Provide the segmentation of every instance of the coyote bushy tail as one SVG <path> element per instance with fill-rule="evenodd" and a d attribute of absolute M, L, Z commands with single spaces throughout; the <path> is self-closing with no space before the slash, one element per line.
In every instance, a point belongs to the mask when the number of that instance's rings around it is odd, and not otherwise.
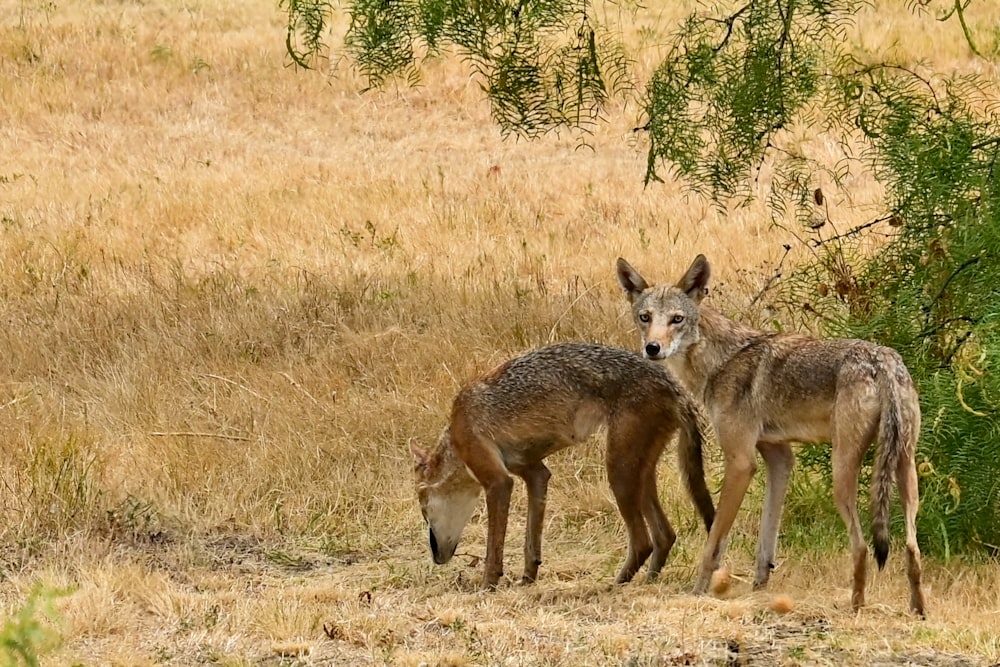
<path fill-rule="evenodd" d="M 889 517 L 893 480 L 896 476 L 900 459 L 908 452 L 911 434 L 905 431 L 906 423 L 901 416 L 901 401 L 896 380 L 888 373 L 879 373 L 879 381 L 880 402 L 883 407 L 881 414 L 878 440 L 879 444 L 873 476 L 872 499 L 872 528 L 874 553 L 878 567 L 882 569 L 887 561 L 889 550 Z"/>
<path fill-rule="evenodd" d="M 703 453 L 703 435 L 698 420 L 698 412 L 691 400 L 684 400 L 679 406 L 680 424 L 678 444 L 678 461 L 687 490 L 704 523 L 706 531 L 711 529 L 715 511 L 714 504 L 705 480 Z"/>

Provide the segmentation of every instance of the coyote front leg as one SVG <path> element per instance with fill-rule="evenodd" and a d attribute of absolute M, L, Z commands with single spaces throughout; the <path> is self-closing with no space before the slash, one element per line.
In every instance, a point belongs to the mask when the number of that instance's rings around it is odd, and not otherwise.
<path fill-rule="evenodd" d="M 542 462 L 538 462 L 515 472 L 524 479 L 526 485 L 528 510 L 524 551 L 524 573 L 521 582 L 525 584 L 533 583 L 537 578 L 538 570 L 542 561 L 541 538 L 546 502 L 548 482 L 551 476 L 551 472 Z"/>
<path fill-rule="evenodd" d="M 462 456 L 465 464 L 482 486 L 485 492 L 487 511 L 487 533 L 486 554 L 482 587 L 486 589 L 494 589 L 503 573 L 503 552 L 509 514 L 510 501 L 514 482 L 505 464 L 495 443 L 476 434 L 463 422 L 455 420 L 452 425 L 451 437 L 457 451 L 462 452 L 476 451 L 478 456 Z"/>
<path fill-rule="evenodd" d="M 713 572 L 718 568 L 727 542 L 729 533 L 757 467 L 754 442 L 743 435 L 735 433 L 728 433 L 717 426 L 718 438 L 724 452 L 724 477 L 714 520 L 711 527 L 702 559 L 699 576 L 694 592 L 700 594 L 707 592 Z"/>
<path fill-rule="evenodd" d="M 510 500 L 513 486 L 513 479 L 508 475 L 497 475 L 488 482 L 484 482 L 487 510 L 487 534 L 486 557 L 482 587 L 486 589 L 494 589 L 503 573 L 503 552 L 508 520 Z"/>

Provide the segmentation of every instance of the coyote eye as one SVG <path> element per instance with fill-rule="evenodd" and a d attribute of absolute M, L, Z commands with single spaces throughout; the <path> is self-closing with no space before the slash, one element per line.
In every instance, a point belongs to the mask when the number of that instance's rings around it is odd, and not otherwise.
<path fill-rule="evenodd" d="M 683 315 L 679 314 L 675 314 L 671 319 L 671 323 L 674 324 L 678 324 L 682 323 L 685 319 Z"/>
<path fill-rule="evenodd" d="M 647 323 L 649 322 L 651 318 L 649 313 L 643 312 L 638 315 L 638 318 L 640 322 Z"/>

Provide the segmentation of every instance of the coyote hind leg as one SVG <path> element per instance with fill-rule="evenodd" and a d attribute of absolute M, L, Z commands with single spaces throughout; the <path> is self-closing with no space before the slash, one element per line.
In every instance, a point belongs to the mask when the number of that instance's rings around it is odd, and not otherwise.
<path fill-rule="evenodd" d="M 621 584 L 631 580 L 653 551 L 644 516 L 645 487 L 644 470 L 645 456 L 639 443 L 643 442 L 641 425 L 636 418 L 625 420 L 609 420 L 606 453 L 606 463 L 608 480 L 628 532 L 628 553 L 625 561 L 616 577 L 615 582 Z"/>
<path fill-rule="evenodd" d="M 668 432 L 656 445 L 649 448 L 642 464 L 642 476 L 641 480 L 643 501 L 642 512 L 652 538 L 653 545 L 647 572 L 647 579 L 651 581 L 656 579 L 665 563 L 676 540 L 676 533 L 662 507 L 658 494 L 656 473 L 658 460 L 672 433 Z"/>
<path fill-rule="evenodd" d="M 898 464 L 897 475 L 898 489 L 904 512 L 907 555 L 907 572 L 910 588 L 910 607 L 912 611 L 921 617 L 925 617 L 925 603 L 921 580 L 922 572 L 921 557 L 916 534 L 916 515 L 919 502 L 917 473 L 913 456 L 902 456 Z"/>
<path fill-rule="evenodd" d="M 833 491 L 835 504 L 849 535 L 853 569 L 852 608 L 857 612 L 865 603 L 868 550 L 864 538 L 858 513 L 857 502 L 859 476 L 862 459 L 874 436 L 873 429 L 869 429 L 869 434 L 860 434 L 850 429 L 837 429 L 845 431 L 834 436 L 831 456 Z"/>
<path fill-rule="evenodd" d="M 786 443 L 762 443 L 756 445 L 765 462 L 767 475 L 765 496 L 761 519 L 756 560 L 756 570 L 753 588 L 757 590 L 765 588 L 773 570 L 777 547 L 778 535 L 783 507 L 794 462 L 794 454 L 791 446 Z"/>
<path fill-rule="evenodd" d="M 541 461 L 514 472 L 524 479 L 526 485 L 528 510 L 524 551 L 524 573 L 521 582 L 525 584 L 533 583 L 537 578 L 538 570 L 542 561 L 541 536 L 545 510 L 548 483 L 552 473 Z"/>

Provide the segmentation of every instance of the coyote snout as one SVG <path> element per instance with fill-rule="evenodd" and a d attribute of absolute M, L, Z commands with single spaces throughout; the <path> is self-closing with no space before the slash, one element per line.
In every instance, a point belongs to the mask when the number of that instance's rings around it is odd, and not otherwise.
<path fill-rule="evenodd" d="M 442 565 L 450 562 L 456 551 L 458 542 L 454 539 L 449 540 L 448 548 L 444 549 L 440 549 L 433 528 L 429 528 L 429 541 L 433 560 L 435 564 Z"/>
<path fill-rule="evenodd" d="M 915 450 L 920 428 L 920 410 L 916 390 L 901 357 L 894 350 L 862 340 L 823 340 L 807 336 L 760 331 L 730 320 L 703 303 L 710 272 L 708 261 L 700 254 L 675 286 L 652 287 L 624 258 L 617 261 L 618 279 L 631 303 L 645 357 L 662 361 L 706 407 L 724 454 L 724 477 L 717 512 L 703 556 L 696 592 L 704 592 L 723 555 L 727 537 L 757 466 L 756 452 L 760 453 L 767 467 L 767 490 L 761 519 L 754 588 L 766 586 L 774 563 L 781 512 L 794 460 L 792 442 L 831 441 L 834 500 L 849 534 L 854 567 L 852 603 L 855 610 L 864 604 L 867 552 L 857 510 L 858 477 L 864 456 L 874 441 L 879 441 L 873 478 L 873 538 L 876 561 L 881 569 L 889 552 L 888 522 L 892 480 L 896 481 L 904 513 L 911 609 L 922 616 L 925 609 L 916 525 L 918 497 Z"/>
<path fill-rule="evenodd" d="M 656 485 L 656 465 L 663 449 L 675 433 L 679 435 L 678 454 L 685 485 L 707 528 L 713 523 L 714 507 L 704 479 L 701 436 L 694 403 L 665 370 L 629 351 L 581 343 L 565 343 L 540 348 L 505 363 L 465 386 L 454 400 L 450 422 L 433 451 L 428 452 L 411 442 L 419 504 L 429 527 L 429 544 L 435 564 L 448 563 L 484 489 L 486 494 L 488 528 L 483 586 L 492 589 L 500 578 L 513 475 L 521 477 L 527 486 L 528 505 L 523 583 L 535 581 L 541 560 L 541 534 L 550 471 L 542 461 L 550 454 L 583 441 L 602 423 L 607 427 L 606 463 L 609 482 L 628 531 L 629 553 L 615 581 L 627 583 L 647 560 L 649 577 L 657 576 L 677 538 L 659 502 Z"/>
<path fill-rule="evenodd" d="M 679 339 L 674 339 L 669 345 L 665 347 L 657 340 L 650 340 L 643 345 L 643 352 L 645 357 L 653 361 L 661 361 L 676 354 L 679 347 Z"/>
<path fill-rule="evenodd" d="M 432 557 L 435 563 L 441 565 L 445 564 L 451 560 L 457 547 L 457 541 L 446 552 L 442 552 L 439 547 L 434 532 L 433 527 L 429 527 L 429 543 L 432 554 Z"/>

